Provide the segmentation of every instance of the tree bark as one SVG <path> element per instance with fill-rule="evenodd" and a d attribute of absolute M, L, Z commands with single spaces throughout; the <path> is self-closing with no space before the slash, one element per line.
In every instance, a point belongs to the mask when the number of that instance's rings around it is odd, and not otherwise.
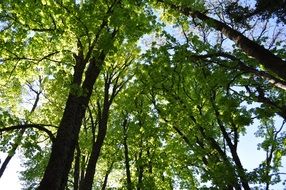
<path fill-rule="evenodd" d="M 58 130 L 55 142 L 53 143 L 50 158 L 44 174 L 44 176 L 38 188 L 40 190 L 64 190 L 67 183 L 68 175 L 73 160 L 75 147 L 78 140 L 78 138 L 82 120 L 84 118 L 85 114 L 92 92 L 93 86 L 100 72 L 106 56 L 106 54 L 102 51 L 97 59 L 93 58 L 90 59 L 88 68 L 85 73 L 85 78 L 83 83 L 81 87 L 81 81 L 83 77 L 83 74 L 86 63 L 84 61 L 83 55 L 76 57 L 76 63 L 74 76 L 72 84 L 77 85 L 83 89 L 86 93 L 80 96 L 76 95 L 71 89 L 67 100 L 66 105 Z"/>

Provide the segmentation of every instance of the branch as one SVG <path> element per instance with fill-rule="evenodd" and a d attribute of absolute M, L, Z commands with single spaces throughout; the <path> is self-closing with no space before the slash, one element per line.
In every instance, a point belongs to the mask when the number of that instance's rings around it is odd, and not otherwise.
<path fill-rule="evenodd" d="M 208 16 L 203 12 L 198 11 L 192 8 L 187 6 L 177 5 L 168 1 L 164 0 L 156 0 L 166 5 L 171 9 L 176 10 L 182 14 L 186 16 L 190 16 L 194 18 L 198 19 L 207 24 L 207 26 L 211 27 L 216 30 L 222 33 L 231 40 L 241 49 L 249 56 L 255 58 L 260 64 L 264 66 L 266 70 L 271 71 L 284 81 L 286 81 L 286 72 L 285 74 L 286 66 L 286 62 L 281 57 L 277 56 L 270 51 L 266 49 L 261 45 L 251 40 L 244 35 L 239 31 L 232 28 L 226 24 L 220 21 Z"/>
<path fill-rule="evenodd" d="M 229 59 L 233 61 L 237 61 L 239 69 L 246 72 L 251 73 L 257 76 L 259 76 L 267 80 L 272 84 L 277 87 L 281 89 L 286 90 L 286 82 L 264 71 L 262 71 L 256 70 L 256 69 L 249 66 L 248 66 L 239 59 L 232 55 L 224 52 L 216 52 L 218 53 L 213 53 L 202 55 L 192 55 L 194 54 L 189 55 L 190 58 L 199 59 L 203 59 L 215 57 L 223 57 Z"/>
<path fill-rule="evenodd" d="M 41 131 L 44 131 L 49 136 L 53 143 L 55 141 L 55 137 L 51 131 L 44 127 L 47 126 L 56 127 L 56 128 L 58 127 L 53 125 L 37 124 L 24 124 L 22 125 L 16 125 L 4 128 L 0 128 L 0 133 L 14 130 L 20 129 L 35 128 Z"/>
<path fill-rule="evenodd" d="M 48 54 L 40 58 L 34 58 L 24 57 L 20 57 L 14 53 L 8 50 L 9 49 L 4 49 L 7 51 L 15 56 L 15 57 L 5 59 L 1 59 L 1 61 L 8 61 L 10 60 L 15 61 L 13 60 L 17 61 L 24 60 L 32 61 L 36 61 L 38 63 L 42 61 L 47 59 L 51 61 L 55 61 L 48 58 L 56 54 L 60 53 L 60 51 L 55 51 Z M 57 62 L 56 60 L 55 62 Z"/>

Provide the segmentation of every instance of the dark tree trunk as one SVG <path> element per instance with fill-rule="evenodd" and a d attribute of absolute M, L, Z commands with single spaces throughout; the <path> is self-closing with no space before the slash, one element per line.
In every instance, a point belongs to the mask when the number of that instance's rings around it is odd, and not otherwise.
<path fill-rule="evenodd" d="M 106 188 L 109 175 L 111 173 L 113 166 L 114 162 L 112 162 L 110 166 L 106 172 L 103 183 L 102 188 L 101 190 L 105 190 Z"/>
<path fill-rule="evenodd" d="M 94 176 L 96 168 L 96 164 L 99 157 L 100 152 L 105 138 L 106 132 L 106 126 L 104 127 L 98 127 L 100 128 L 98 134 L 97 139 L 92 148 L 92 151 L 89 160 L 86 170 L 85 176 L 81 184 L 80 189 L 81 190 L 91 190 L 92 188 Z"/>
<path fill-rule="evenodd" d="M 13 157 L 15 155 L 16 151 L 20 144 L 20 142 L 22 139 L 23 135 L 25 131 L 25 129 L 21 129 L 19 134 L 16 138 L 16 140 L 12 147 L 12 148 L 2 164 L 0 170 L 0 178 L 1 178 L 6 168 L 10 161 Z"/>
<path fill-rule="evenodd" d="M 79 186 L 80 172 L 80 156 L 81 154 L 79 145 L 77 143 L 76 149 L 76 153 L 74 167 L 74 190 L 78 190 Z"/>
<path fill-rule="evenodd" d="M 248 55 L 254 57 L 258 61 L 268 70 L 274 73 L 286 82 L 286 62 L 266 49 L 262 46 L 251 40 L 238 31 L 235 30 L 225 24 L 198 11 L 195 11 L 190 8 L 186 7 L 182 7 L 169 3 L 170 7 L 177 10 L 186 16 L 190 16 L 194 18 L 197 18 L 205 22 L 209 26 L 221 32 L 230 39 Z M 168 4 L 165 2 L 161 0 L 161 2 Z"/>
<path fill-rule="evenodd" d="M 242 185 L 245 190 L 250 190 L 249 183 L 248 185 L 248 180 L 246 176 L 245 172 L 239 157 L 237 153 L 236 147 L 237 146 L 233 144 L 231 139 L 228 134 L 225 127 L 220 119 L 220 116 L 219 111 L 216 105 L 215 104 L 215 97 L 213 97 L 211 98 L 212 106 L 214 109 L 215 114 L 217 121 L 218 124 L 223 136 L 226 141 L 227 145 L 230 149 L 231 154 L 233 159 L 236 166 L 238 175 L 241 180 Z"/>
<path fill-rule="evenodd" d="M 135 189 L 139 190 L 142 189 L 143 185 L 143 181 L 144 167 L 142 163 L 143 146 L 143 141 L 141 137 L 140 145 L 139 158 L 138 157 L 139 163 L 137 167 L 138 178 L 137 181 L 137 188 Z"/>
<path fill-rule="evenodd" d="M 250 189 L 246 175 L 243 167 L 239 157 L 237 153 L 236 149 L 232 143 L 230 138 L 227 133 L 226 130 L 223 125 L 219 124 L 220 126 L 220 128 L 226 141 L 229 148 L 230 148 L 231 154 L 233 158 L 234 162 L 236 166 L 238 175 L 241 180 L 242 185 L 245 190 L 250 190 Z"/>
<path fill-rule="evenodd" d="M 21 141 L 26 130 L 26 128 L 22 129 L 21 129 L 13 145 L 12 144 L 12 148 L 9 152 L 9 154 L 8 154 L 0 168 L 0 178 L 1 178 L 7 167 L 9 163 L 13 157 L 16 153 L 16 151 L 21 143 Z M 33 89 L 31 90 L 36 93 L 36 97 L 31 110 L 29 114 L 32 114 L 35 110 L 37 106 L 40 99 L 40 96 L 42 92 L 41 90 L 39 91 L 38 92 Z M 39 77 L 39 81 L 41 84 L 41 77 Z"/>
<path fill-rule="evenodd" d="M 127 141 L 128 136 L 127 135 L 128 131 L 127 127 L 128 129 L 128 122 L 126 117 L 123 123 L 123 137 L 124 153 L 125 162 L 126 176 L 127 188 L 128 190 L 132 190 L 132 184 L 131 177 L 130 166 L 129 151 Z"/>
<path fill-rule="evenodd" d="M 85 175 L 80 187 L 80 190 L 90 190 L 92 189 L 93 181 L 96 169 L 97 160 L 98 160 L 103 143 L 106 135 L 108 118 L 109 116 L 109 110 L 112 100 L 109 100 L 109 88 L 111 84 L 109 84 L 111 83 L 105 84 L 105 89 L 104 102 L 102 114 L 100 111 L 99 122 L 98 133 L 97 138 L 95 142 L 93 141 L 92 151 L 87 166 Z"/>
<path fill-rule="evenodd" d="M 97 60 L 94 58 L 91 59 L 88 67 L 85 74 L 85 78 L 83 83 L 81 87 L 81 82 L 86 63 L 84 63 L 83 55 L 76 57 L 76 63 L 74 76 L 72 84 L 76 85 L 86 92 L 86 94 L 79 96 L 74 93 L 72 89 L 69 94 L 64 112 L 58 130 L 55 142 L 53 143 L 50 158 L 44 174 L 44 176 L 38 188 L 40 190 L 64 190 L 67 183 L 68 175 L 73 160 L 75 147 L 78 140 L 78 138 L 82 120 L 84 118 L 88 103 L 92 93 L 93 86 L 99 74 L 105 58 L 106 54 L 102 51 Z"/>

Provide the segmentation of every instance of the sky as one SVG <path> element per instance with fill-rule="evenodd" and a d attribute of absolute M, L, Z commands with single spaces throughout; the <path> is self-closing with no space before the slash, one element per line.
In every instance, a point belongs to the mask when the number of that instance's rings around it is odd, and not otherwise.
<path fill-rule="evenodd" d="M 20 190 L 22 186 L 20 181 L 18 178 L 18 172 L 21 171 L 20 160 L 19 155 L 15 155 L 10 162 L 3 175 L 0 179 L 0 189 L 3 190 Z M 0 153 L 1 164 L 2 164 L 4 156 L 6 156 L 6 153 L 5 155 Z"/>
<path fill-rule="evenodd" d="M 250 171 L 258 167 L 260 163 L 264 160 L 265 160 L 265 152 L 262 150 L 258 150 L 257 148 L 257 144 L 262 142 L 263 139 L 255 136 L 255 133 L 259 124 L 256 120 L 254 124 L 247 127 L 247 133 L 243 136 L 240 139 L 238 146 L 238 153 L 241 161 L 244 168 Z M 282 184 L 283 180 L 286 180 L 286 175 L 281 175 L 281 179 L 282 179 L 281 183 L 271 186 L 271 189 L 276 190 L 286 190 L 285 186 Z M 285 173 L 286 173 L 286 160 L 285 155 L 282 159 L 282 168 L 280 168 L 280 172 Z M 283 122 L 281 118 L 276 117 L 275 120 L 275 126 L 281 126 L 282 122 Z M 285 127 L 284 130 L 282 131 L 285 131 Z"/>

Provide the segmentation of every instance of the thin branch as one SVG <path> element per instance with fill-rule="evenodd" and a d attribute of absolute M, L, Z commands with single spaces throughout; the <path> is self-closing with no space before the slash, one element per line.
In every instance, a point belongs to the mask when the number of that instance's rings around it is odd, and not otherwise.
<path fill-rule="evenodd" d="M 60 53 L 60 51 L 58 51 L 52 52 L 40 58 L 32 58 L 24 57 L 20 57 L 14 53 L 10 51 L 9 52 L 6 48 L 6 52 L 7 51 L 15 56 L 16 57 L 4 59 L 0 60 L 3 61 L 11 61 L 9 60 L 14 61 L 26 60 L 29 61 L 34 61 L 38 63 L 42 61 L 47 59 L 51 61 L 53 60 L 49 59 L 48 58 L 56 54 Z"/>

